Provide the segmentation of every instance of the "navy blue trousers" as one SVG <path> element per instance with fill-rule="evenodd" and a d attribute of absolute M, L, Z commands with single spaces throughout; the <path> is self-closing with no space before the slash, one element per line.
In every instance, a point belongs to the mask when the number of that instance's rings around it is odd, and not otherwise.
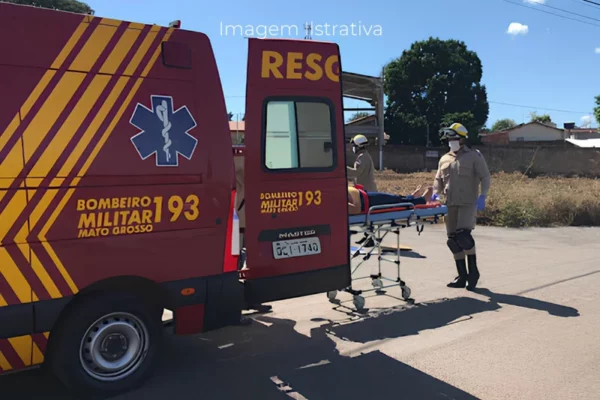
<path fill-rule="evenodd" d="M 370 207 L 375 206 L 384 205 L 388 205 L 400 203 L 411 203 L 415 205 L 426 204 L 426 201 L 424 197 L 403 196 L 385 193 L 377 192 L 367 192 Z"/>

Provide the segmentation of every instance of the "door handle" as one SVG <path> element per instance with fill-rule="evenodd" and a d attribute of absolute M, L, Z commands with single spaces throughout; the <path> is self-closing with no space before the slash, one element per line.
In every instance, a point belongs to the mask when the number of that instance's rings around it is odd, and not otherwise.
<path fill-rule="evenodd" d="M 328 142 L 324 142 L 323 147 L 324 151 L 327 151 L 325 152 L 332 150 L 332 142 L 326 141 Z"/>

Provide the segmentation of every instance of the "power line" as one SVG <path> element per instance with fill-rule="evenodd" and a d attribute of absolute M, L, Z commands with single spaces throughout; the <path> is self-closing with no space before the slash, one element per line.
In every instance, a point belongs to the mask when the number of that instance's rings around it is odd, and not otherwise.
<path fill-rule="evenodd" d="M 545 7 L 552 8 L 550 9 L 561 11 L 565 13 L 573 15 L 577 15 L 579 17 L 588 18 L 586 19 L 591 19 L 592 21 L 596 21 L 600 22 L 600 19 L 596 18 L 589 17 L 586 15 L 575 13 L 571 11 L 565 10 L 565 9 L 552 6 L 550 6 L 547 4 L 541 4 L 540 2 L 540 6 Z M 580 3 L 578 4 L 582 4 L 584 3 Z M 588 5 L 587 3 L 586 6 Z"/>
<path fill-rule="evenodd" d="M 588 0 L 583 0 L 583 3 L 582 0 L 571 0 L 571 1 L 580 5 L 584 5 L 591 8 L 597 9 L 599 8 L 595 6 L 584 2 Z M 600 3 L 596 3 L 590 2 L 591 3 L 600 5 Z"/>
<path fill-rule="evenodd" d="M 488 101 L 488 103 L 508 106 L 521 108 L 541 110 L 567 113 L 582 114 L 589 114 L 591 111 L 583 111 L 565 110 L 549 108 L 534 106 L 526 105 L 522 105 L 511 103 L 502 102 L 494 101 Z M 225 98 L 240 98 L 246 96 L 225 96 Z"/>
<path fill-rule="evenodd" d="M 524 4 L 516 3 L 512 1 L 508 0 L 501 0 L 508 3 L 526 8 L 556 16 L 565 19 L 567 19 L 586 24 L 596 27 L 600 27 L 600 25 L 570 17 L 544 10 L 534 7 L 528 6 Z"/>
<path fill-rule="evenodd" d="M 490 103 L 509 106 L 516 107 L 531 109 L 536 109 L 548 111 L 562 112 L 567 113 L 572 113 L 589 114 L 589 111 L 580 111 L 564 110 L 548 108 L 532 106 L 514 104 L 510 103 L 506 103 L 493 101 L 488 101 L 488 103 Z"/>
<path fill-rule="evenodd" d="M 586 0 L 582 0 L 588 3 L 594 4 L 598 6 L 600 6 L 600 3 L 594 2 L 595 1 Z"/>
<path fill-rule="evenodd" d="M 592 20 L 600 22 L 600 19 L 595 18 L 591 17 L 581 14 L 576 13 L 566 10 L 556 7 L 551 6 L 546 4 L 538 4 L 541 6 L 557 10 L 565 13 L 582 17 Z"/>

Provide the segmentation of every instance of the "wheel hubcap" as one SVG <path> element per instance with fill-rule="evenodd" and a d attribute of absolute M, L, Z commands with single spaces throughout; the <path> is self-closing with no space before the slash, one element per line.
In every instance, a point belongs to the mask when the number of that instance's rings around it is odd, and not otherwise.
<path fill-rule="evenodd" d="M 106 336 L 100 345 L 100 354 L 106 359 L 114 361 L 121 358 L 126 354 L 128 347 L 129 342 L 126 336 L 120 333 L 113 333 Z"/>
<path fill-rule="evenodd" d="M 83 337 L 80 348 L 80 362 L 86 373 L 96 379 L 103 381 L 113 381 L 122 379 L 137 370 L 143 361 L 148 349 L 148 332 L 144 324 L 135 316 L 125 313 L 114 313 L 101 318 L 92 324 Z"/>

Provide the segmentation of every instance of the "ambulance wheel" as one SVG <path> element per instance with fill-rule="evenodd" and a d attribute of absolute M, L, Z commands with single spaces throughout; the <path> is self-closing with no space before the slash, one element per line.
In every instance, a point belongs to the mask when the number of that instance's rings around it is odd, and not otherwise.
<path fill-rule="evenodd" d="M 354 305 L 358 311 L 362 310 L 364 308 L 365 304 L 365 300 L 362 296 L 356 295 L 354 296 L 353 297 L 353 301 Z"/>
<path fill-rule="evenodd" d="M 336 299 L 337 295 L 337 291 L 329 291 L 327 294 L 329 301 L 332 301 Z"/>
<path fill-rule="evenodd" d="M 95 295 L 85 298 L 72 308 L 66 317 L 55 330 L 51 332 L 51 348 L 49 356 L 50 367 L 55 376 L 69 389 L 88 398 L 93 393 L 101 397 L 110 396 L 135 389 L 140 386 L 149 378 L 158 362 L 158 357 L 162 354 L 163 330 L 162 321 L 156 309 L 140 298 L 124 293 L 109 292 L 105 294 Z"/>
<path fill-rule="evenodd" d="M 411 295 L 411 291 L 409 287 L 405 286 L 401 286 L 402 296 L 404 300 L 409 300 Z"/>

